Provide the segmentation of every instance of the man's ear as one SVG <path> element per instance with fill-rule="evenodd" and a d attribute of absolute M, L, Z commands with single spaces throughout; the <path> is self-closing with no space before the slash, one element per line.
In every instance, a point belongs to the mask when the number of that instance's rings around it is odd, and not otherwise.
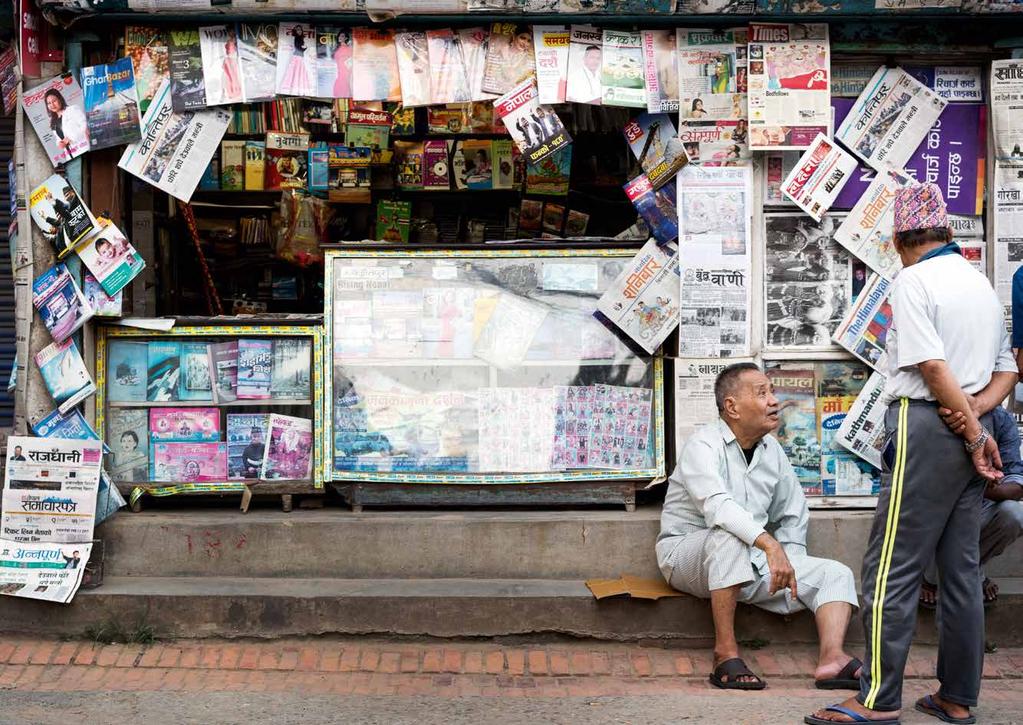
<path fill-rule="evenodd" d="M 736 400 L 733 396 L 727 396 L 724 401 L 724 407 L 722 413 L 726 419 L 738 419 L 739 417 Z"/>

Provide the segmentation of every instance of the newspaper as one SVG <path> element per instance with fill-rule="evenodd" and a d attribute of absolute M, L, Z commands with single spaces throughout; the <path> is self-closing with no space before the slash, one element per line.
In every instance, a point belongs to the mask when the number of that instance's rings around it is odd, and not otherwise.
<path fill-rule="evenodd" d="M 188 202 L 216 151 L 232 117 L 230 112 L 221 108 L 185 113 L 173 112 L 171 104 L 170 82 L 166 80 L 160 85 L 143 120 L 142 140 L 126 148 L 118 164 L 120 168 L 178 199 Z"/>
<path fill-rule="evenodd" d="M 751 150 L 801 149 L 810 145 L 818 133 L 828 134 L 831 123 L 831 110 L 829 102 L 830 52 L 828 26 L 824 24 L 752 24 L 749 31 L 748 60 L 748 103 Z"/>
<path fill-rule="evenodd" d="M 879 470 L 882 466 L 881 456 L 886 437 L 884 419 L 886 408 L 884 401 L 885 376 L 878 372 L 874 372 L 869 379 L 842 423 L 835 440 L 843 447 L 862 458 Z"/>
<path fill-rule="evenodd" d="M 833 339 L 866 364 L 879 371 L 887 370 L 886 344 L 888 331 L 893 319 L 891 307 L 888 298 L 892 284 L 889 278 L 874 273 L 860 292 L 845 318 L 834 333 Z"/>
<path fill-rule="evenodd" d="M 0 594 L 67 604 L 71 601 L 80 586 L 92 548 L 92 543 L 61 544 L 57 543 L 18 543 L 0 539 Z"/>
<path fill-rule="evenodd" d="M 664 29 L 642 31 L 642 37 L 645 77 L 647 93 L 647 110 L 652 113 L 663 112 L 674 113 L 679 111 L 676 30 L 670 28 Z"/>
<path fill-rule="evenodd" d="M 852 254 L 869 266 L 874 272 L 892 279 L 902 267 L 901 259 L 895 249 L 893 240 L 894 214 L 893 204 L 896 192 L 902 188 L 916 185 L 915 181 L 904 172 L 892 169 L 885 169 L 880 171 L 836 232 L 835 239 Z"/>
<path fill-rule="evenodd" d="M 973 267 L 986 276 L 988 275 L 987 264 L 987 241 L 982 239 L 966 238 L 968 239 L 957 239 L 957 243 L 960 248 L 962 255 Z"/>
<path fill-rule="evenodd" d="M 689 162 L 706 166 L 743 165 L 753 158 L 748 145 L 748 125 L 746 120 L 691 121 L 683 123 L 679 130 L 679 138 Z"/>
<path fill-rule="evenodd" d="M 736 120 L 746 118 L 746 44 L 747 34 L 745 29 L 721 30 L 679 28 L 677 32 L 678 54 L 679 108 L 681 121 Z"/>
<path fill-rule="evenodd" d="M 729 365 L 754 361 L 750 358 L 731 358 L 729 359 L 699 359 L 679 360 L 675 361 L 675 410 L 676 456 L 680 458 L 686 440 L 702 426 L 717 420 L 719 414 L 716 405 L 714 390 L 715 378 Z"/>
<path fill-rule="evenodd" d="M 819 222 L 825 213 L 830 209 L 838 194 L 851 177 L 857 166 L 856 159 L 844 151 L 822 134 L 818 134 L 811 145 L 800 158 L 783 183 L 782 192 L 815 220 Z"/>
<path fill-rule="evenodd" d="M 910 74 L 942 98 L 950 102 L 973 103 L 984 103 L 983 82 L 983 70 L 978 66 L 917 66 L 903 68 Z"/>
<path fill-rule="evenodd" d="M 1023 59 L 992 60 L 990 76 L 990 101 L 992 113 L 993 142 L 995 161 L 1007 165 L 1012 164 L 1023 165 Z"/>
<path fill-rule="evenodd" d="M 886 166 L 902 169 L 939 117 L 948 102 L 900 68 L 888 68 L 881 66 L 857 99 L 852 109 L 835 134 L 835 138 L 871 167 L 881 171 Z"/>
<path fill-rule="evenodd" d="M 1023 266 L 1023 169 L 1006 167 L 996 163 L 994 178 L 995 195 L 994 210 L 994 265 L 995 289 L 1006 310 L 1006 318 L 1011 320 L 1012 294 L 1012 278 L 1017 269 Z"/>

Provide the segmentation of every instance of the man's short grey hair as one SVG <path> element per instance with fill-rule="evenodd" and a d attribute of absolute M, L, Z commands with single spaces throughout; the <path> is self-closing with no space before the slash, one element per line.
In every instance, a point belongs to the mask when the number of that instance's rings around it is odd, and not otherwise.
<path fill-rule="evenodd" d="M 715 381 L 714 391 L 717 409 L 719 413 L 723 412 L 726 398 L 735 394 L 742 374 L 747 371 L 760 371 L 759 366 L 751 362 L 744 362 L 730 365 L 720 372 Z"/>

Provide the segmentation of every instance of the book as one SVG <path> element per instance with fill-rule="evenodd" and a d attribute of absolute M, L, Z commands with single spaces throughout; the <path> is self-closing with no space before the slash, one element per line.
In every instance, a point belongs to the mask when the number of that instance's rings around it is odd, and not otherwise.
<path fill-rule="evenodd" d="M 348 146 L 361 147 L 372 149 L 384 149 L 388 148 L 392 120 L 391 115 L 385 111 L 363 110 L 351 110 L 345 134 L 345 142 Z"/>
<path fill-rule="evenodd" d="M 308 152 L 308 189 L 312 192 L 326 192 L 328 188 L 329 176 L 328 155 L 328 144 L 322 141 L 311 143 Z"/>
<path fill-rule="evenodd" d="M 526 194 L 566 196 L 569 190 L 571 163 L 573 146 L 569 145 L 557 153 L 547 157 L 536 163 L 527 163 L 526 170 Z"/>
<path fill-rule="evenodd" d="M 270 387 L 273 361 L 272 346 L 272 341 L 267 339 L 239 339 L 238 344 L 237 394 L 238 399 L 269 399 L 271 395 Z"/>
<path fill-rule="evenodd" d="M 275 91 L 278 95 L 299 96 L 316 96 L 317 86 L 316 32 L 313 26 L 305 23 L 281 22 L 278 29 L 278 36 Z"/>
<path fill-rule="evenodd" d="M 535 70 L 533 49 L 532 30 L 530 26 L 511 23 L 494 23 L 491 27 L 483 76 L 482 91 L 499 95 L 505 94 L 524 81 L 533 79 Z"/>
<path fill-rule="evenodd" d="M 64 264 L 58 264 L 33 281 L 33 304 L 54 341 L 60 343 L 81 327 L 93 316 L 93 312 L 82 292 Z"/>
<path fill-rule="evenodd" d="M 107 412 L 106 423 L 106 442 L 112 450 L 112 458 L 108 459 L 109 473 L 112 479 L 118 482 L 135 483 L 146 482 L 149 478 L 149 457 L 148 414 L 146 410 L 119 408 L 112 408 Z"/>
<path fill-rule="evenodd" d="M 310 477 L 312 468 L 313 431 L 312 420 L 277 414 L 269 414 L 266 447 L 260 477 L 265 480 L 302 480 Z"/>
<path fill-rule="evenodd" d="M 646 108 L 647 104 L 641 34 L 637 32 L 621 31 L 604 29 L 602 39 L 602 56 L 601 71 L 602 105 Z"/>
<path fill-rule="evenodd" d="M 169 58 L 168 43 L 165 32 L 160 28 L 130 25 L 125 27 L 125 56 L 130 58 L 133 68 L 140 115 L 144 115 L 152 99 L 163 80 L 169 79 Z"/>
<path fill-rule="evenodd" d="M 87 302 L 94 312 L 94 317 L 122 317 L 123 293 L 119 291 L 113 295 L 108 295 L 93 275 L 87 269 L 83 274 L 83 281 L 82 290 Z"/>
<path fill-rule="evenodd" d="M 263 190 L 265 186 L 265 167 L 266 145 L 265 141 L 245 141 L 244 148 L 244 190 Z"/>
<path fill-rule="evenodd" d="M 434 104 L 446 104 L 467 102 L 471 100 L 471 86 L 466 73 L 462 57 L 460 40 L 457 31 L 449 29 L 435 29 L 425 31 L 428 49 L 429 87 L 429 103 Z M 404 95 L 404 75 L 403 77 L 403 97 Z"/>
<path fill-rule="evenodd" d="M 59 412 L 65 414 L 96 391 L 96 387 L 73 340 L 68 339 L 60 343 L 54 342 L 38 352 L 34 359 L 46 386 Z"/>
<path fill-rule="evenodd" d="M 316 31 L 316 96 L 329 99 L 351 97 L 351 65 L 352 57 L 351 32 L 349 28 L 330 26 L 317 26 Z"/>
<path fill-rule="evenodd" d="M 245 166 L 244 151 L 246 143 L 244 140 L 222 140 L 220 147 L 220 189 L 238 191 L 244 189 L 244 180 Z"/>
<path fill-rule="evenodd" d="M 493 188 L 493 169 L 492 142 L 488 140 L 460 140 L 454 142 L 454 149 L 452 155 L 452 175 L 457 189 L 466 189 L 485 190 Z M 423 173 L 428 175 L 428 166 Z"/>
<path fill-rule="evenodd" d="M 603 92 L 601 77 L 603 35 L 602 30 L 590 25 L 571 25 L 566 92 L 566 101 L 597 105 L 601 105 Z"/>
<path fill-rule="evenodd" d="M 644 63 L 644 74 L 647 93 L 647 111 L 651 113 L 677 113 L 679 109 L 679 81 L 677 61 L 678 53 L 676 29 L 646 30 L 642 31 L 642 47 Z"/>
<path fill-rule="evenodd" d="M 515 189 L 515 155 L 518 150 L 510 139 L 499 139 L 492 141 L 493 167 L 493 189 Z"/>
<path fill-rule="evenodd" d="M 448 190 L 451 186 L 451 166 L 449 165 L 448 142 L 441 140 L 428 140 L 424 142 L 423 155 L 423 183 L 424 189 L 433 190 Z M 457 178 L 458 165 L 455 161 L 454 170 Z M 457 150 L 462 142 L 455 142 L 456 154 Z M 489 169 L 489 159 L 487 165 Z"/>
<path fill-rule="evenodd" d="M 179 399 L 185 401 L 213 401 L 212 381 L 208 350 L 208 344 L 204 342 L 192 342 L 184 341 L 180 343 L 181 349 L 181 355 L 180 359 L 181 369 Z"/>
<path fill-rule="evenodd" d="M 175 341 L 152 340 L 147 343 L 147 395 L 146 400 L 152 402 L 178 401 L 179 390 L 180 366 L 180 343 Z"/>
<path fill-rule="evenodd" d="M 265 190 L 306 189 L 308 176 L 308 157 L 309 135 L 304 133 L 267 132 L 265 155 Z"/>
<path fill-rule="evenodd" d="M 145 261 L 114 223 L 103 220 L 106 224 L 99 233 L 88 239 L 78 250 L 78 255 L 82 262 L 98 282 L 107 295 L 117 295 L 145 268 Z"/>
<path fill-rule="evenodd" d="M 82 67 L 81 74 L 85 112 L 90 141 L 90 149 L 95 150 L 135 142 L 141 138 L 140 117 L 137 92 L 131 60 L 125 56 L 112 63 Z"/>
<path fill-rule="evenodd" d="M 550 104 L 565 103 L 566 99 L 570 37 L 569 27 L 565 25 L 541 26 L 533 26 L 535 68 L 538 91 L 538 99 L 541 104 Z"/>
<path fill-rule="evenodd" d="M 213 385 L 213 400 L 218 403 L 228 403 L 237 400 L 238 340 L 229 340 L 208 344 L 209 368 Z"/>
<path fill-rule="evenodd" d="M 643 173 L 624 185 L 626 194 L 650 229 L 650 233 L 661 243 L 672 241 L 678 238 L 678 216 L 675 204 L 676 187 L 673 179 L 656 191 Z"/>
<path fill-rule="evenodd" d="M 200 51 L 202 60 L 203 80 L 205 86 L 207 106 L 224 105 L 239 103 L 245 100 L 244 81 L 240 61 L 236 27 L 232 25 L 199 26 Z"/>
<path fill-rule="evenodd" d="M 376 239 L 383 241 L 395 243 L 409 243 L 409 237 L 411 214 L 411 203 L 407 201 L 380 200 L 377 205 L 376 228 Z"/>
<path fill-rule="evenodd" d="M 352 147 L 341 144 L 328 144 L 328 198 L 333 201 L 360 201 L 360 194 L 368 196 L 370 185 L 370 165 L 372 158 L 372 150 L 364 147 Z"/>
<path fill-rule="evenodd" d="M 73 74 L 63 73 L 24 92 L 22 99 L 22 107 L 51 162 L 55 166 L 66 163 L 89 150 L 90 142 L 82 89 Z"/>
<path fill-rule="evenodd" d="M 273 361 L 269 396 L 273 399 L 298 400 L 306 400 L 311 398 L 311 377 L 312 355 L 311 340 L 304 338 L 277 338 L 272 341 Z"/>
<path fill-rule="evenodd" d="M 565 226 L 565 237 L 578 237 L 585 236 L 590 215 L 576 210 L 568 210 Z"/>
<path fill-rule="evenodd" d="M 416 114 L 414 108 L 406 108 L 399 103 L 386 102 L 385 105 L 385 110 L 390 113 L 392 118 L 391 131 L 392 136 L 404 137 L 416 135 Z"/>
<path fill-rule="evenodd" d="M 147 376 L 148 356 L 147 343 L 114 339 L 110 341 L 106 367 L 107 393 L 110 402 L 145 402 L 147 398 Z"/>
<path fill-rule="evenodd" d="M 265 452 L 266 433 L 268 424 L 268 414 L 261 413 L 257 414 L 227 414 L 226 439 L 228 450 L 228 480 L 256 479 L 259 477 Z"/>
<path fill-rule="evenodd" d="M 153 482 L 209 483 L 227 480 L 227 463 L 228 455 L 227 444 L 222 442 L 189 443 L 179 442 L 153 443 L 152 448 L 152 477 Z"/>
<path fill-rule="evenodd" d="M 780 405 L 780 426 L 773 434 L 784 450 L 806 494 L 821 494 L 820 465 L 821 449 L 818 434 L 817 413 L 815 395 L 815 373 L 813 368 L 780 368 L 769 368 L 766 372 L 774 387 L 774 394 Z"/>
<path fill-rule="evenodd" d="M 394 43 L 401 90 L 401 104 L 406 107 L 424 106 L 431 103 L 431 63 L 429 57 L 429 49 L 426 32 L 416 31 L 414 32 L 401 32 L 394 35 Z"/>
<path fill-rule="evenodd" d="M 542 230 L 546 233 L 557 236 L 561 235 L 565 217 L 565 208 L 563 205 L 550 202 L 545 202 L 542 219 Z"/>
<path fill-rule="evenodd" d="M 494 101 L 495 117 L 502 122 L 528 162 L 534 163 L 570 144 L 572 140 L 555 111 L 548 106 L 541 106 L 537 99 L 537 89 L 532 79 L 527 79 L 503 96 Z"/>
<path fill-rule="evenodd" d="M 54 410 L 36 423 L 32 425 L 32 431 L 37 437 L 70 440 L 99 440 L 99 436 L 77 408 L 73 408 L 67 414 L 63 414 L 58 410 Z"/>
<path fill-rule="evenodd" d="M 397 140 L 394 144 L 394 152 L 396 164 L 396 181 L 399 187 L 405 189 L 422 189 L 424 184 L 423 165 L 424 143 L 413 141 L 407 142 Z"/>
<path fill-rule="evenodd" d="M 653 187 L 658 188 L 676 175 L 687 162 L 687 156 L 669 115 L 665 113 L 642 113 L 624 126 L 624 134 L 632 152 Z"/>
<path fill-rule="evenodd" d="M 207 167 L 199 181 L 198 190 L 220 190 L 220 149 L 218 148 L 214 153 Z"/>
<path fill-rule="evenodd" d="M 543 202 L 538 200 L 528 199 L 522 199 L 520 207 L 520 211 L 518 219 L 518 233 L 524 238 L 531 238 L 538 235 L 541 229 Z"/>
<path fill-rule="evenodd" d="M 86 240 L 98 231 L 99 225 L 96 219 L 67 179 L 57 174 L 53 174 L 31 192 L 29 199 L 29 206 L 31 217 L 42 233 L 43 237 L 53 245 L 59 259 L 66 257 Z"/>
<path fill-rule="evenodd" d="M 486 57 L 489 45 L 490 29 L 483 27 L 470 27 L 455 30 L 458 36 L 464 72 L 469 85 L 469 96 L 471 101 L 483 101 L 494 97 L 482 89 L 485 72 Z"/>
<path fill-rule="evenodd" d="M 189 442 L 218 441 L 220 437 L 220 411 L 216 408 L 193 408 L 149 408 L 149 432 L 151 442 Z"/>
<path fill-rule="evenodd" d="M 278 25 L 274 23 L 239 23 L 238 28 L 238 54 L 241 66 L 242 86 L 246 102 L 252 103 L 270 101 L 275 95 L 278 34 Z"/>
<path fill-rule="evenodd" d="M 169 30 L 169 69 L 171 100 L 171 105 L 174 111 L 179 113 L 203 109 L 207 106 L 200 40 L 198 30 L 181 28 Z"/>
<path fill-rule="evenodd" d="M 395 43 L 394 30 L 384 29 L 356 28 L 352 30 L 353 42 L 352 79 L 352 95 L 355 100 L 362 101 L 382 100 L 391 101 L 402 101 L 402 89 Z"/>

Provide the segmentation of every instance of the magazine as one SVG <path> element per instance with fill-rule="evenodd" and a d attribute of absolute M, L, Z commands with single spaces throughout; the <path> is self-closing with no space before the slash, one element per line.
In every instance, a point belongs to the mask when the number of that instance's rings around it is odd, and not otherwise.
<path fill-rule="evenodd" d="M 494 23 L 491 28 L 486 57 L 482 87 L 483 92 L 499 95 L 510 95 L 510 91 L 526 82 L 532 83 L 534 79 L 534 49 L 531 26 L 511 23 Z"/>
<path fill-rule="evenodd" d="M 145 261 L 116 226 L 108 221 L 103 229 L 78 249 L 78 256 L 98 282 L 105 293 L 112 296 L 121 292 L 145 267 Z"/>
<path fill-rule="evenodd" d="M 234 25 L 199 26 L 199 34 L 203 76 L 207 106 L 226 105 L 242 102 L 246 97 L 243 78 L 240 65 L 238 39 Z"/>
<path fill-rule="evenodd" d="M 395 42 L 395 34 L 393 30 L 383 29 L 355 28 L 353 32 L 353 58 L 352 93 L 355 100 L 362 101 L 381 100 L 402 101 L 402 91 Z"/>
<path fill-rule="evenodd" d="M 208 344 L 204 342 L 196 342 L 182 341 L 180 360 L 181 367 L 179 399 L 185 401 L 194 401 L 213 402 L 213 397 L 211 373 L 209 363 Z"/>
<path fill-rule="evenodd" d="M 152 480 L 156 482 L 177 483 L 206 483 L 219 482 L 228 480 L 227 462 L 228 458 L 227 443 L 219 442 L 187 443 L 181 442 L 152 443 Z"/>
<path fill-rule="evenodd" d="M 316 33 L 312 24 L 283 22 L 278 26 L 278 36 L 275 90 L 277 95 L 300 96 L 317 96 L 317 62 Z"/>
<path fill-rule="evenodd" d="M 169 30 L 169 70 L 171 106 L 176 113 L 183 113 L 189 111 L 198 111 L 207 107 L 200 40 L 198 30 L 181 28 Z M 154 100 L 160 92 L 158 88 Z"/>
<path fill-rule="evenodd" d="M 351 98 L 352 52 L 351 30 L 344 27 L 316 27 L 316 54 L 317 58 L 316 95 L 321 98 Z"/>
<path fill-rule="evenodd" d="M 22 102 L 25 113 L 53 165 L 64 164 L 91 149 L 82 88 L 72 74 L 64 73 L 53 78 L 24 92 Z"/>
<path fill-rule="evenodd" d="M 113 339 L 109 343 L 106 368 L 107 388 L 107 395 L 110 402 L 145 402 L 147 398 L 147 370 L 148 360 L 147 343 Z"/>
<path fill-rule="evenodd" d="M 389 242 L 408 243 L 409 238 L 411 215 L 411 203 L 407 201 L 403 202 L 399 201 L 381 200 L 377 206 L 376 239 Z"/>
<path fill-rule="evenodd" d="M 394 153 L 396 165 L 396 180 L 399 187 L 405 189 L 422 189 L 424 184 L 423 165 L 424 142 L 417 142 L 395 141 L 394 146 Z"/>
<path fill-rule="evenodd" d="M 576 210 L 569 210 L 567 215 L 565 227 L 565 237 L 585 237 L 590 215 Z"/>
<path fill-rule="evenodd" d="M 838 431 L 851 410 L 856 400 L 855 396 L 820 395 L 817 399 L 819 429 L 818 434 L 821 447 L 820 473 L 821 477 L 821 494 L 827 496 L 869 496 L 879 493 L 880 481 L 879 472 L 870 465 L 842 447 L 838 440 Z"/>
<path fill-rule="evenodd" d="M 570 34 L 568 26 L 561 25 L 534 26 L 533 31 L 535 66 L 539 103 L 544 104 L 566 103 L 568 60 Z"/>
<path fill-rule="evenodd" d="M 903 172 L 887 168 L 878 173 L 836 232 L 835 239 L 852 254 L 867 264 L 875 272 L 892 280 L 902 267 L 902 261 L 895 249 L 893 236 L 894 218 L 893 204 L 897 190 L 917 184 L 912 178 Z"/>
<path fill-rule="evenodd" d="M 554 110 L 538 103 L 536 85 L 531 77 L 494 102 L 495 117 L 501 120 L 528 162 L 535 163 L 552 154 L 571 143 L 571 139 Z"/>
<path fill-rule="evenodd" d="M 625 193 L 649 228 L 652 235 L 662 244 L 678 239 L 678 215 L 675 205 L 676 185 L 674 180 L 669 181 L 660 188 L 655 190 L 645 175 L 641 174 L 624 185 Z"/>
<path fill-rule="evenodd" d="M 273 340 L 273 363 L 270 388 L 270 395 L 272 399 L 306 400 L 311 398 L 311 377 L 312 354 L 311 341 L 303 338 L 280 338 Z"/>
<path fill-rule="evenodd" d="M 257 414 L 227 414 L 226 439 L 228 447 L 228 480 L 257 479 L 260 474 L 265 453 L 266 434 L 269 415 L 264 413 Z"/>
<path fill-rule="evenodd" d="M 669 115 L 665 113 L 641 113 L 638 117 L 626 124 L 624 128 L 624 133 L 631 150 L 652 186 L 658 188 L 674 177 L 687 162 L 686 154 Z"/>
<path fill-rule="evenodd" d="M 241 67 L 241 83 L 246 103 L 263 102 L 273 100 L 275 96 L 278 32 L 278 25 L 274 23 L 238 23 L 238 55 Z"/>
<path fill-rule="evenodd" d="M 237 394 L 238 399 L 269 399 L 271 395 L 271 385 L 273 361 L 272 346 L 272 341 L 268 339 L 240 339 L 238 343 Z"/>
<path fill-rule="evenodd" d="M 237 400 L 238 340 L 231 340 L 208 344 L 209 368 L 213 384 L 213 397 L 215 403 L 228 403 Z"/>
<path fill-rule="evenodd" d="M 464 103 L 471 100 L 472 90 L 469 79 L 466 75 L 459 38 L 455 31 L 447 29 L 426 30 L 428 53 L 430 100 L 432 104 Z M 402 82 L 404 98 L 404 75 Z"/>
<path fill-rule="evenodd" d="M 81 74 L 85 110 L 91 150 L 95 150 L 138 141 L 141 136 L 138 97 L 131 60 L 125 57 L 113 63 L 82 67 Z"/>
<path fill-rule="evenodd" d="M 299 133 L 268 132 L 265 150 L 265 185 L 265 190 L 306 189 L 308 181 L 308 158 L 309 134 Z"/>
<path fill-rule="evenodd" d="M 65 414 L 96 391 L 96 387 L 85 366 L 84 362 L 74 341 L 69 339 L 61 343 L 54 342 L 38 352 L 35 357 L 35 362 L 41 374 L 45 384 L 59 412 Z"/>
<path fill-rule="evenodd" d="M 637 32 L 611 30 L 605 29 L 602 35 L 602 58 L 601 71 L 602 105 L 646 108 L 647 102 L 644 80 L 644 65 L 641 34 Z"/>
<path fill-rule="evenodd" d="M 149 475 L 149 437 L 148 412 L 143 409 L 112 408 L 107 412 L 106 425 L 106 440 L 112 451 L 112 459 L 108 459 L 110 477 L 117 482 L 135 483 L 148 481 Z"/>
<path fill-rule="evenodd" d="M 33 303 L 54 341 L 60 343 L 81 327 L 93 316 L 93 312 L 82 292 L 64 264 L 58 264 L 33 281 Z"/>
<path fill-rule="evenodd" d="M 836 329 L 833 338 L 835 342 L 845 348 L 859 359 L 876 370 L 881 371 L 887 370 L 887 359 L 886 350 L 887 334 L 893 320 L 892 310 L 888 299 L 892 284 L 889 279 L 879 274 L 872 274 L 845 317 Z"/>
<path fill-rule="evenodd" d="M 155 27 L 138 26 L 130 25 L 125 28 L 125 56 L 131 59 L 136 86 L 139 115 L 145 114 L 152 99 L 163 80 L 169 79 L 169 57 L 167 37 L 164 31 Z"/>
<path fill-rule="evenodd" d="M 884 392 L 885 386 L 885 376 L 874 371 L 841 423 L 836 437 L 838 444 L 855 454 L 879 470 L 882 465 L 882 451 L 888 439 L 884 420 L 886 409 Z"/>
<path fill-rule="evenodd" d="M 803 154 L 782 185 L 782 193 L 793 201 L 816 221 L 820 222 L 823 216 L 831 207 L 842 188 L 849 180 L 857 167 L 856 159 L 822 134 L 818 134 L 810 146 Z"/>
<path fill-rule="evenodd" d="M 733 166 L 744 165 L 753 157 L 748 144 L 748 124 L 745 119 L 738 120 L 694 121 L 683 122 L 679 129 L 679 138 L 689 162 L 703 166 Z M 782 179 L 778 179 L 779 188 Z"/>
<path fill-rule="evenodd" d="M 99 436 L 82 414 L 78 408 L 74 408 L 65 415 L 56 410 L 51 412 L 32 426 L 32 433 L 38 437 L 47 438 L 85 440 L 99 440 Z"/>
<path fill-rule="evenodd" d="M 556 196 L 567 196 L 569 189 L 572 154 L 573 147 L 570 145 L 558 153 L 548 157 L 535 164 L 527 164 L 526 173 L 526 194 Z M 507 185 L 500 187 L 495 183 L 495 188 L 511 188 L 510 180 Z"/>
<path fill-rule="evenodd" d="M 780 405 L 780 426 L 773 434 L 786 454 L 806 495 L 821 495 L 821 449 L 818 433 L 815 388 L 815 373 L 813 368 L 786 368 L 776 367 L 765 370 L 773 385 L 774 395 Z"/>
<path fill-rule="evenodd" d="M 153 443 L 164 442 L 189 442 L 218 441 L 220 437 L 220 411 L 216 408 L 150 408 L 149 413 L 149 431 L 150 439 Z"/>
<path fill-rule="evenodd" d="M 303 480 L 310 478 L 312 469 L 313 429 L 312 420 L 277 414 L 269 415 L 266 447 L 261 469 L 260 478 L 266 480 Z"/>
<path fill-rule="evenodd" d="M 681 124 L 690 121 L 737 120 L 746 118 L 746 101 L 747 79 L 746 44 L 747 34 L 745 29 L 729 30 L 690 29 L 679 28 L 677 32 L 678 74 L 678 98 Z"/>
<path fill-rule="evenodd" d="M 68 180 L 57 174 L 53 174 L 30 193 L 29 200 L 29 209 L 33 220 L 39 228 L 44 238 L 53 245 L 59 259 L 64 258 L 97 232 L 99 225 L 97 221 Z"/>
<path fill-rule="evenodd" d="M 426 32 L 400 32 L 393 37 L 401 89 L 401 102 L 404 107 L 424 106 L 431 103 L 431 74 L 435 71 L 429 56 L 429 47 Z"/>
<path fill-rule="evenodd" d="M 484 92 L 482 88 L 485 71 L 486 58 L 489 44 L 489 29 L 482 27 L 456 29 L 459 42 L 464 72 L 469 85 L 469 96 L 471 101 L 480 101 L 492 99 L 495 95 Z"/>
<path fill-rule="evenodd" d="M 570 36 L 566 97 L 566 101 L 598 105 L 602 103 L 603 90 L 601 80 L 603 34 L 601 29 L 588 25 L 571 25 Z"/>
<path fill-rule="evenodd" d="M 644 73 L 647 96 L 647 111 L 651 113 L 675 113 L 679 111 L 679 101 L 678 50 L 675 29 L 642 30 L 642 47 L 644 62 Z"/>
<path fill-rule="evenodd" d="M 147 401 L 154 402 L 162 402 L 175 401 L 179 400 L 180 358 L 181 350 L 179 342 L 174 341 L 152 340 L 147 343 Z"/>

